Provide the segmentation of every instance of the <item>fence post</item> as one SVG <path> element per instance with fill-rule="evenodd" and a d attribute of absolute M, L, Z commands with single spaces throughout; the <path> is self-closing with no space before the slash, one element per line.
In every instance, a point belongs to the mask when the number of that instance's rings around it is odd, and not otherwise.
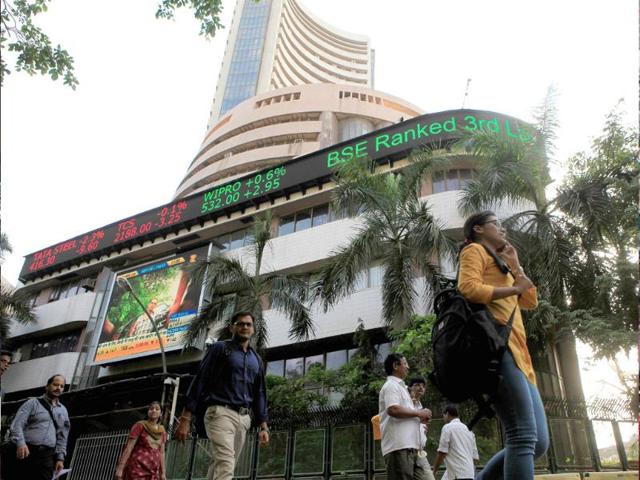
<path fill-rule="evenodd" d="M 596 471 L 599 472 L 602 470 L 601 461 L 594 429 L 593 428 L 593 424 L 591 419 L 585 419 L 588 437 L 592 460 Z"/>
<path fill-rule="evenodd" d="M 185 480 L 192 480 L 193 469 L 195 460 L 195 453 L 198 439 L 197 435 L 193 435 L 191 445 L 189 456 L 188 466 L 187 473 Z"/>
<path fill-rule="evenodd" d="M 616 446 L 618 451 L 619 457 L 621 461 L 623 470 L 625 471 L 629 470 L 628 461 L 624 444 L 620 430 L 618 422 L 616 420 L 612 420 L 612 424 L 614 436 L 616 442 Z"/>

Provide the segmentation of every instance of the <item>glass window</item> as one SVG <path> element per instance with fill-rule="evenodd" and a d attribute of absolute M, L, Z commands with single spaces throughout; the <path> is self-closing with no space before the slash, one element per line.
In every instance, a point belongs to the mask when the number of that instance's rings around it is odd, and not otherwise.
<path fill-rule="evenodd" d="M 294 223 L 295 215 L 289 215 L 280 219 L 279 230 L 279 236 L 287 235 L 294 232 Z"/>
<path fill-rule="evenodd" d="M 460 185 L 461 189 L 466 187 L 469 182 L 472 178 L 472 170 L 468 169 L 463 169 L 459 171 Z"/>
<path fill-rule="evenodd" d="M 352 425 L 348 426 L 333 427 L 332 444 L 332 453 L 331 470 L 336 473 L 354 471 L 363 471 L 365 468 L 365 425 Z"/>
<path fill-rule="evenodd" d="M 313 208 L 313 227 L 328 223 L 329 219 L 329 208 L 328 204 L 320 206 Z"/>
<path fill-rule="evenodd" d="M 447 184 L 446 188 L 448 191 L 455 190 L 459 190 L 460 188 L 460 182 L 458 176 L 458 170 L 451 170 L 447 172 Z"/>
<path fill-rule="evenodd" d="M 270 375 L 283 376 L 284 376 L 284 360 L 277 360 L 275 361 L 271 361 L 267 363 L 267 368 L 266 373 Z"/>
<path fill-rule="evenodd" d="M 311 366 L 315 364 L 316 365 L 320 365 L 322 368 L 324 365 L 324 359 L 322 354 L 311 356 L 305 358 L 305 372 L 309 371 Z"/>
<path fill-rule="evenodd" d="M 322 474 L 324 470 L 325 430 L 316 429 L 318 430 L 300 430 L 295 432 L 294 450 L 293 457 L 293 474 Z"/>
<path fill-rule="evenodd" d="M 304 211 L 297 212 L 296 215 L 295 230 L 296 232 L 307 229 L 311 227 L 311 210 L 302 210 Z"/>
<path fill-rule="evenodd" d="M 391 353 L 391 343 L 389 342 L 377 345 L 376 352 L 376 362 L 381 365 L 382 365 L 387 356 Z"/>
<path fill-rule="evenodd" d="M 288 441 L 288 431 L 276 431 L 271 432 L 269 442 L 265 447 L 258 449 L 257 474 L 259 477 L 268 476 L 277 476 L 284 477 L 286 464 Z"/>
<path fill-rule="evenodd" d="M 350 349 L 347 351 L 348 355 L 348 360 L 350 360 L 357 354 L 358 350 L 358 348 L 352 348 L 354 349 Z"/>
<path fill-rule="evenodd" d="M 384 272 L 384 267 L 381 265 L 377 265 L 370 268 L 369 273 L 369 288 L 377 287 L 383 284 L 382 283 Z"/>
<path fill-rule="evenodd" d="M 240 230 L 235 232 L 231 233 L 230 244 L 229 249 L 231 250 L 235 249 L 240 248 L 244 245 L 244 230 Z"/>
<path fill-rule="evenodd" d="M 444 172 L 435 172 L 432 177 L 433 186 L 433 190 L 432 188 L 433 193 L 437 193 L 444 192 L 446 189 L 446 185 L 444 177 Z"/>
<path fill-rule="evenodd" d="M 347 363 L 347 350 L 338 350 L 340 351 L 328 352 L 326 355 L 326 366 L 327 370 L 337 370 L 343 365 Z"/>
<path fill-rule="evenodd" d="M 365 270 L 358 274 L 358 275 L 354 284 L 354 290 L 355 292 L 363 290 L 367 288 L 368 282 L 368 271 Z"/>
<path fill-rule="evenodd" d="M 303 358 L 297 358 L 293 359 L 287 359 L 285 366 L 285 377 L 290 378 L 295 378 L 299 377 L 303 375 L 303 368 L 304 364 L 303 362 Z"/>
<path fill-rule="evenodd" d="M 255 239 L 254 236 L 254 231 L 251 229 L 245 229 L 244 244 L 244 246 L 248 246 L 253 244 Z"/>

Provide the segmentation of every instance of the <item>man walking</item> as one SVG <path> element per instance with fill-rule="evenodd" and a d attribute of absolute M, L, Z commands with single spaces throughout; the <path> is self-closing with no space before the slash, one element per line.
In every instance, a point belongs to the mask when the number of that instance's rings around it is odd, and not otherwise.
<path fill-rule="evenodd" d="M 448 480 L 473 480 L 475 473 L 474 461 L 479 459 L 477 448 L 475 440 L 475 435 L 459 420 L 457 408 L 452 404 L 445 406 L 443 417 L 445 424 L 442 429 L 437 456 L 433 467 L 434 475 L 443 461 L 443 459 L 446 466 L 446 471 L 445 475 Z"/>
<path fill-rule="evenodd" d="M 428 430 L 428 421 L 426 422 L 421 422 L 419 428 L 420 436 L 418 456 L 418 461 L 422 466 L 424 470 L 426 480 L 435 480 L 431 467 L 428 462 L 426 451 L 427 436 Z M 426 380 L 421 377 L 414 377 L 409 382 L 408 389 L 415 409 L 422 410 L 423 408 L 421 401 L 426 391 Z"/>
<path fill-rule="evenodd" d="M 13 458 L 9 458 L 12 454 L 3 452 L 3 469 L 2 476 L 3 480 L 51 480 L 52 476 L 63 468 L 70 426 L 70 422 L 67 410 L 61 403 L 60 398 L 65 388 L 65 378 L 61 375 L 54 375 L 47 381 L 45 394 L 41 397 L 30 399 L 20 406 L 10 427 L 11 431 L 10 438 L 11 448 L 6 450 L 13 453 Z"/>
<path fill-rule="evenodd" d="M 251 412 L 253 416 L 253 423 L 260 426 L 259 439 L 261 445 L 267 445 L 269 438 L 267 404 L 263 365 L 261 359 L 249 344 L 250 340 L 254 333 L 254 318 L 250 312 L 238 312 L 233 315 L 230 329 L 233 336 L 231 340 L 216 342 L 210 346 L 187 393 L 186 405 L 183 410 L 175 437 L 183 441 L 189 433 L 192 416 L 196 415 L 196 422 L 204 421 L 207 436 L 210 440 L 213 453 L 213 459 L 207 474 L 207 480 L 231 480 L 234 474 L 235 464 L 242 450 L 246 437 L 246 433 L 251 427 Z"/>
<path fill-rule="evenodd" d="M 401 354 L 393 353 L 385 358 L 384 367 L 388 377 L 379 394 L 379 407 L 381 436 L 381 448 L 385 461 L 388 480 L 422 480 L 427 479 L 423 461 L 419 455 L 421 449 L 421 422 L 426 421 L 431 417 L 431 411 L 427 409 L 416 409 L 404 382 L 409 370 L 409 366 L 405 357 Z"/>

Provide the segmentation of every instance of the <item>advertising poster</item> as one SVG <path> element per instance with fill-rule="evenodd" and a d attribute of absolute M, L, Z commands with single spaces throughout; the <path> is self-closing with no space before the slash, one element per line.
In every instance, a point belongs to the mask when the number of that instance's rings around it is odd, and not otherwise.
<path fill-rule="evenodd" d="M 95 364 L 109 363 L 137 357 L 160 353 L 159 343 L 149 316 L 154 320 L 166 351 L 182 349 L 184 336 L 190 323 L 196 316 L 199 308 L 202 283 L 194 280 L 193 268 L 198 261 L 206 258 L 208 247 L 203 247 L 133 269 L 119 272 L 116 276 L 106 314 L 103 322 L 94 360 Z M 148 316 L 131 293 L 133 292 L 146 308 Z M 132 292 L 128 291 L 124 278 L 131 286 Z"/>

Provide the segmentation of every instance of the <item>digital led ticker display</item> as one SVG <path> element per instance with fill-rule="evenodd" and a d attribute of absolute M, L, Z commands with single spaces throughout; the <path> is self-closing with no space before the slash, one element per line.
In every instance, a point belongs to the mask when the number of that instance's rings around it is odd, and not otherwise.
<path fill-rule="evenodd" d="M 126 247 L 200 221 L 240 209 L 328 179 L 339 165 L 357 158 L 367 157 L 375 161 L 381 162 L 388 158 L 421 146 L 435 145 L 460 138 L 466 132 L 483 130 L 500 134 L 524 142 L 532 140 L 532 132 L 529 125 L 515 118 L 487 111 L 463 110 L 453 110 L 423 115 L 297 158 L 277 166 L 254 173 L 92 231 L 26 256 L 19 278 L 24 281 L 73 263 Z"/>

